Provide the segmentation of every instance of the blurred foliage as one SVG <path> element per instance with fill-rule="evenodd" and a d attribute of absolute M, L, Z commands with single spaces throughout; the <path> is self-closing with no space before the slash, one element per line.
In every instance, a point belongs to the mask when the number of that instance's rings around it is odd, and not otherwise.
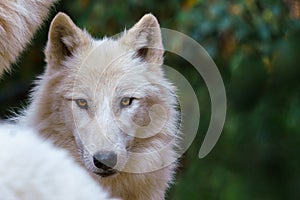
<path fill-rule="evenodd" d="M 53 10 L 52 17 L 58 11 L 63 11 L 69 14 L 80 27 L 84 27 L 96 37 L 110 36 L 130 27 L 144 14 L 150 12 L 156 15 L 163 27 L 180 31 L 188 35 L 203 45 L 218 66 L 226 86 L 228 98 L 228 108 L 225 126 L 221 137 L 213 151 L 206 157 L 200 160 L 197 155 L 210 119 L 210 102 L 207 90 L 201 77 L 183 60 L 166 56 L 166 63 L 182 72 L 192 84 L 198 96 L 201 109 L 201 118 L 198 135 L 192 145 L 181 160 L 181 165 L 174 184 L 168 192 L 168 199 L 209 199 L 241 200 L 260 199 L 300 199 L 300 132 L 298 126 L 300 122 L 300 69 L 299 65 L 300 31 L 300 4 L 298 0 L 214 0 L 210 1 L 198 0 L 187 0 L 183 1 L 175 0 L 162 1 L 116 0 L 64 0 Z M 1 81 L 0 90 L 0 113 L 3 118 L 9 113 L 8 109 L 25 105 L 28 92 L 35 77 L 43 71 L 44 59 L 42 51 L 46 42 L 49 22 L 47 22 L 15 67 L 14 72 Z"/>

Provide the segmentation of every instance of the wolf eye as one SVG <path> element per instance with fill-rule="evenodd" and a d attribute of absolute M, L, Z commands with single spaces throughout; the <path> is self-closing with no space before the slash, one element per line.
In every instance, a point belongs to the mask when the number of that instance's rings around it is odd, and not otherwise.
<path fill-rule="evenodd" d="M 84 99 L 76 99 L 75 101 L 79 108 L 86 109 L 88 108 L 88 104 L 86 100 Z"/>
<path fill-rule="evenodd" d="M 132 97 L 125 97 L 121 99 L 121 106 L 124 107 L 130 106 L 132 103 L 132 101 L 135 99 Z"/>

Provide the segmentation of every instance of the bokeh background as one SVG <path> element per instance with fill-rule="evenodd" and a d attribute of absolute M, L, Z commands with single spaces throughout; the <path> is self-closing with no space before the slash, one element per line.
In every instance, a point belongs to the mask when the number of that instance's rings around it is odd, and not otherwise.
<path fill-rule="evenodd" d="M 46 42 L 50 19 L 59 11 L 63 11 L 70 15 L 79 27 L 85 28 L 95 37 L 111 36 L 130 27 L 144 14 L 150 12 L 157 16 L 162 27 L 179 31 L 188 35 L 197 41 L 204 47 L 215 62 L 221 72 L 226 88 L 228 104 L 227 116 L 223 132 L 216 146 L 208 156 L 202 159 L 198 159 L 198 152 L 209 124 L 210 114 L 210 100 L 207 89 L 201 77 L 187 62 L 173 55 L 166 53 L 166 64 L 178 70 L 189 80 L 197 95 L 201 109 L 201 119 L 197 136 L 193 143 L 182 158 L 175 182 L 168 191 L 167 199 L 178 200 L 184 199 L 197 200 L 201 199 L 210 200 L 218 199 L 231 200 L 259 200 L 300 199 L 300 127 L 300 65 L 300 0 L 170 0 L 165 1 L 157 0 L 148 1 L 130 0 L 63 0 L 52 10 L 50 18 L 40 30 L 17 64 L 15 64 L 13 73 L 5 75 L 4 79 L 0 81 L 0 118 L 8 118 L 14 112 L 18 112 L 18 108 L 27 105 L 29 92 L 36 77 L 43 72 L 45 64 L 43 52 Z"/>

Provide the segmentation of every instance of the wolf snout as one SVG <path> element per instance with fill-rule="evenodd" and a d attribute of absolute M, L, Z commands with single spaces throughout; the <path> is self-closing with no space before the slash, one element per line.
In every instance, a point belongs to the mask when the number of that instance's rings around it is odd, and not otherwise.
<path fill-rule="evenodd" d="M 93 156 L 93 162 L 95 166 L 96 167 L 104 171 L 111 171 L 116 166 L 117 162 L 117 154 L 111 151 L 102 151 L 95 153 Z"/>

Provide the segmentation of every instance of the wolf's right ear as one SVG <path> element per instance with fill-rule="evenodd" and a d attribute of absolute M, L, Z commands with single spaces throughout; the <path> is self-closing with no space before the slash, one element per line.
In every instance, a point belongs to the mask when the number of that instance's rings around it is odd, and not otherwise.
<path fill-rule="evenodd" d="M 147 62 L 151 63 L 162 64 L 163 62 L 163 57 L 164 51 L 160 26 L 155 16 L 151 14 L 146 14 L 130 29 L 129 29 L 121 39 L 122 43 L 131 48 L 129 49 L 136 51 L 136 56 Z"/>
<path fill-rule="evenodd" d="M 65 59 L 72 56 L 77 52 L 81 50 L 90 45 L 91 41 L 90 36 L 85 32 L 76 26 L 70 18 L 70 17 L 65 14 L 60 12 L 54 18 L 51 23 L 49 32 L 48 36 L 48 40 L 45 52 L 46 56 L 46 62 L 52 65 L 52 67 L 60 66 Z"/>

